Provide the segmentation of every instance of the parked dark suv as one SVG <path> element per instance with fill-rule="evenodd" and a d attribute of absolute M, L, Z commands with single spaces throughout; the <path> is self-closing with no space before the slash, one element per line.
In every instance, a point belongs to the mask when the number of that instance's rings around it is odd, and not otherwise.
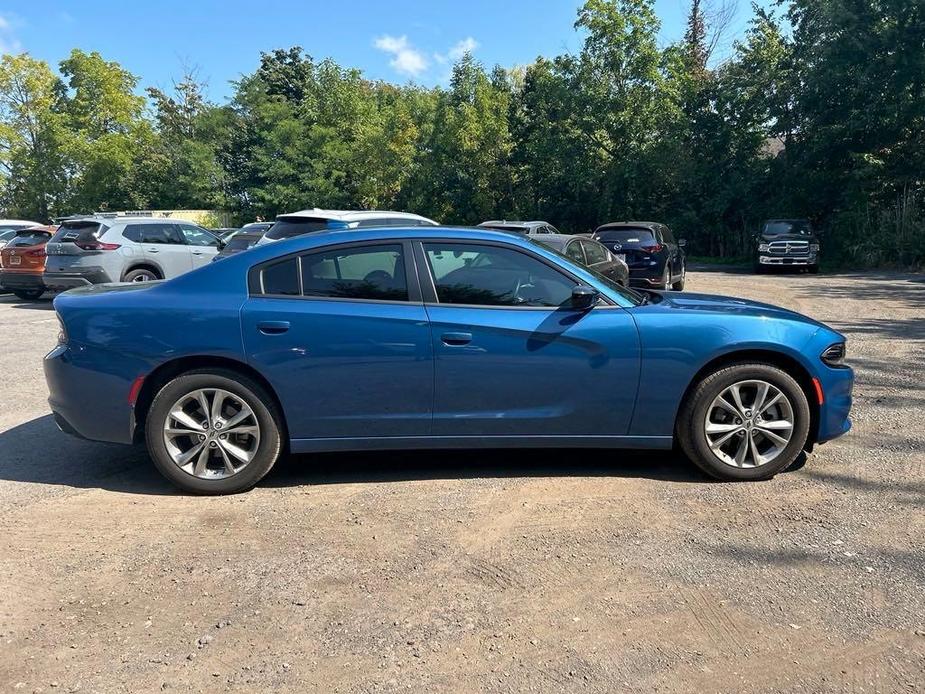
<path fill-rule="evenodd" d="M 653 222 L 615 222 L 600 226 L 592 233 L 592 238 L 598 241 L 628 264 L 630 285 L 661 289 L 683 290 L 686 276 L 685 240 L 676 240 L 673 233 L 666 225 Z"/>
<path fill-rule="evenodd" d="M 812 273 L 818 272 L 819 254 L 820 247 L 819 242 L 810 222 L 805 219 L 773 219 L 765 221 L 760 234 L 756 239 L 757 245 L 757 253 L 755 257 L 755 271 L 759 273 L 768 267 L 805 267 Z"/>

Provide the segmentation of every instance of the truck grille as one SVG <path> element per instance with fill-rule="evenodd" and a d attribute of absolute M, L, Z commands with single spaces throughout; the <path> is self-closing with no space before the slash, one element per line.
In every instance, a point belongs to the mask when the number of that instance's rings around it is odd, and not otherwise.
<path fill-rule="evenodd" d="M 809 241 L 773 241 L 769 243 L 769 251 L 771 255 L 781 256 L 796 255 L 806 255 L 809 250 Z"/>

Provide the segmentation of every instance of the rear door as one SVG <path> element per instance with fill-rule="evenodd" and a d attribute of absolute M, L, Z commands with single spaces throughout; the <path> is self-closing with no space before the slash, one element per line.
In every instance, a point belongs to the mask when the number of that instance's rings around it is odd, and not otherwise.
<path fill-rule="evenodd" d="M 268 379 L 281 399 L 292 439 L 388 437 L 422 436 L 430 434 L 433 400 L 433 359 L 430 329 L 415 275 L 408 272 L 410 244 L 392 241 L 379 243 L 355 243 L 282 258 L 252 268 L 249 278 L 249 297 L 242 310 L 242 326 L 248 360 Z"/>
<path fill-rule="evenodd" d="M 206 230 L 195 225 L 179 223 L 180 232 L 190 249 L 192 265 L 193 269 L 209 264 L 218 252 L 219 238 Z"/>

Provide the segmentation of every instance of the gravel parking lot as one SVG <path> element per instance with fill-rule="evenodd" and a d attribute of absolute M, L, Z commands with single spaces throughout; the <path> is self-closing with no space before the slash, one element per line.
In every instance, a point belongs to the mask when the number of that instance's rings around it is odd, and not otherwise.
<path fill-rule="evenodd" d="M 478 453 L 343 454 L 285 460 L 256 490 L 222 499 L 179 496 L 155 471 L 143 451 L 78 441 L 57 431 L 47 411 L 40 357 L 54 344 L 57 325 L 49 302 L 28 304 L 0 295 L 0 691 L 302 691 L 893 692 L 925 689 L 925 284 L 919 275 L 757 275 L 697 271 L 689 276 L 689 290 L 742 296 L 785 305 L 822 320 L 849 335 L 849 359 L 858 372 L 853 433 L 818 449 L 803 466 L 763 483 L 730 485 L 711 482 L 674 455 L 579 451 Z"/>

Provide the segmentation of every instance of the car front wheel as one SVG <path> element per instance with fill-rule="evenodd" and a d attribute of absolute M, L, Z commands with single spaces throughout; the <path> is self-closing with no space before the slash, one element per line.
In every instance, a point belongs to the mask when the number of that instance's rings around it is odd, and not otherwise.
<path fill-rule="evenodd" d="M 184 491 L 208 495 L 237 493 L 252 488 L 271 470 L 282 450 L 282 421 L 274 401 L 260 384 L 247 377 L 232 371 L 217 369 L 193 371 L 183 374 L 164 385 L 154 398 L 145 425 L 147 448 L 158 470 L 171 482 Z"/>
<path fill-rule="evenodd" d="M 678 442 L 685 453 L 694 463 L 708 474 L 722 480 L 756 480 L 767 479 L 790 466 L 805 448 L 810 427 L 810 409 L 805 393 L 793 378 L 777 367 L 758 363 L 741 363 L 725 367 L 708 376 L 696 386 L 682 408 L 677 427 Z"/>

